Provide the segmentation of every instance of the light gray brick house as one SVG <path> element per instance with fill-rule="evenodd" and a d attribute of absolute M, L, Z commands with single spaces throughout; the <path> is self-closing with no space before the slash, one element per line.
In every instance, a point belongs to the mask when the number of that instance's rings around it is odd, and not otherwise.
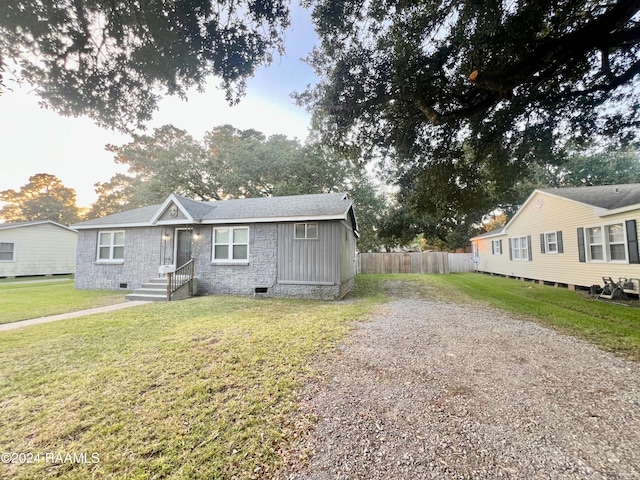
<path fill-rule="evenodd" d="M 151 279 L 162 277 L 193 260 L 193 272 L 199 293 L 214 294 L 261 294 L 269 296 L 333 299 L 343 297 L 353 285 L 356 268 L 355 248 L 358 230 L 352 202 L 345 193 L 239 199 L 209 202 L 199 202 L 171 194 L 163 204 L 144 207 L 72 225 L 78 231 L 76 285 L 78 289 L 138 289 Z"/>

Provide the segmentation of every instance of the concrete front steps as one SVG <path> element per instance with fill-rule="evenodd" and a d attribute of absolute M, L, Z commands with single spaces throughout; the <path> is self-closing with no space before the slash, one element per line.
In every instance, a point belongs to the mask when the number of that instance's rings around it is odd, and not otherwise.
<path fill-rule="evenodd" d="M 167 301 L 167 278 L 155 278 L 157 279 L 152 279 L 142 285 L 141 288 L 136 289 L 130 294 L 126 295 L 126 300 L 139 301 Z"/>

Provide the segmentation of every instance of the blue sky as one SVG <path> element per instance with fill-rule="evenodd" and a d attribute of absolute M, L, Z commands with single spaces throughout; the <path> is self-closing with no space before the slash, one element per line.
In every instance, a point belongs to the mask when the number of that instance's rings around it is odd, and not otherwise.
<path fill-rule="evenodd" d="M 131 140 L 129 136 L 97 127 L 89 119 L 61 117 L 54 112 L 38 107 L 38 97 L 27 88 L 5 92 L 0 98 L 0 161 L 2 168 L 0 179 L 0 190 L 17 189 L 26 184 L 30 176 L 39 173 L 47 173 L 57 176 L 65 186 L 76 189 L 78 206 L 87 206 L 96 199 L 93 184 L 107 181 L 118 171 L 124 171 L 124 167 L 114 164 L 112 154 L 103 150 L 106 144 L 123 144 Z M 306 138 L 311 116 L 302 108 L 296 106 L 289 94 L 294 91 L 303 91 L 307 85 L 315 83 L 315 76 L 311 68 L 301 61 L 310 52 L 317 40 L 311 24 L 309 13 L 292 4 L 292 25 L 286 35 L 286 54 L 282 57 L 276 57 L 270 66 L 260 68 L 255 77 L 248 81 L 247 93 L 238 106 L 229 107 L 224 98 L 224 93 L 216 88 L 216 79 L 212 78 L 203 95 L 192 91 L 187 102 L 171 97 L 165 98 L 160 104 L 160 108 L 148 126 L 148 130 L 169 123 L 188 132 L 199 141 L 205 132 L 218 125 L 229 124 L 242 129 L 255 129 L 268 135 L 282 134 L 302 140 Z"/>

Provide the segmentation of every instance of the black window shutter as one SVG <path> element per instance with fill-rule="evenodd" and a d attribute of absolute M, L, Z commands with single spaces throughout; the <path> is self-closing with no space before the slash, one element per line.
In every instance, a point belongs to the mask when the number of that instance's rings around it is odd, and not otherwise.
<path fill-rule="evenodd" d="M 499 240 L 500 253 L 502 256 L 503 252 L 503 244 L 502 239 Z"/>
<path fill-rule="evenodd" d="M 558 231 L 556 232 L 557 244 L 557 249 L 558 253 L 564 253 L 563 246 L 563 240 L 562 231 Z"/>
<path fill-rule="evenodd" d="M 532 239 L 531 235 L 528 235 L 527 237 L 528 249 L 528 260 L 531 261 L 532 261 Z"/>
<path fill-rule="evenodd" d="M 540 243 L 541 253 L 543 254 L 547 253 L 545 251 L 545 234 L 540 234 Z"/>
<path fill-rule="evenodd" d="M 512 260 L 513 260 L 512 255 L 512 239 L 510 238 L 508 239 L 509 249 L 509 259 Z"/>
<path fill-rule="evenodd" d="M 627 220 L 626 223 L 627 240 L 628 244 L 629 262 L 631 264 L 640 264 L 640 258 L 638 244 L 638 239 L 636 225 L 636 220 Z"/>
<path fill-rule="evenodd" d="M 584 237 L 584 228 L 578 228 L 577 231 L 578 250 L 579 256 L 579 262 L 586 262 L 585 242 Z"/>

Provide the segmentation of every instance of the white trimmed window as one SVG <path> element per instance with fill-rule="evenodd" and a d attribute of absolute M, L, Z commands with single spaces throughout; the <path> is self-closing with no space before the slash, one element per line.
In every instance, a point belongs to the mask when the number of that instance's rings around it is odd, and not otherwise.
<path fill-rule="evenodd" d="M 212 254 L 214 262 L 244 262 L 248 261 L 249 247 L 249 227 L 217 227 L 213 229 L 213 252 Z"/>
<path fill-rule="evenodd" d="M 0 242 L 0 262 L 15 262 L 15 243 L 11 242 Z"/>
<path fill-rule="evenodd" d="M 556 232 L 553 232 L 544 234 L 545 248 L 545 252 L 550 254 L 554 253 L 558 253 L 558 241 Z"/>
<path fill-rule="evenodd" d="M 589 227 L 581 227 L 577 228 L 578 251 L 578 258 L 580 262 L 610 262 L 619 263 L 640 264 L 640 251 L 638 247 L 638 231 L 636 225 L 636 220 L 626 220 L 618 223 L 597 225 Z"/>
<path fill-rule="evenodd" d="M 492 254 L 495 255 L 502 255 L 502 240 L 492 240 Z"/>
<path fill-rule="evenodd" d="M 616 224 L 602 225 L 586 228 L 584 230 L 587 257 L 587 261 L 594 262 L 627 262 L 627 243 L 625 230 L 625 226 L 622 222 Z"/>
<path fill-rule="evenodd" d="M 529 259 L 528 238 L 525 236 L 521 237 L 515 237 L 510 240 L 511 248 L 511 259 L 519 261 L 528 261 Z"/>
<path fill-rule="evenodd" d="M 124 261 L 125 235 L 125 231 L 102 231 L 98 233 L 98 241 L 97 262 L 120 262 Z"/>
<path fill-rule="evenodd" d="M 602 230 L 603 230 L 601 226 L 596 227 L 586 228 L 586 241 L 588 248 L 588 255 L 590 261 L 604 261 L 604 242 Z"/>
<path fill-rule="evenodd" d="M 294 225 L 294 239 L 318 239 L 318 223 L 298 223 Z"/>
<path fill-rule="evenodd" d="M 627 251 L 624 225 L 621 223 L 619 224 L 607 225 L 605 228 L 607 248 L 610 261 L 627 261 Z"/>
<path fill-rule="evenodd" d="M 563 232 L 560 230 L 553 232 L 548 232 L 540 234 L 540 250 L 542 254 L 560 254 L 564 253 L 563 238 Z"/>

